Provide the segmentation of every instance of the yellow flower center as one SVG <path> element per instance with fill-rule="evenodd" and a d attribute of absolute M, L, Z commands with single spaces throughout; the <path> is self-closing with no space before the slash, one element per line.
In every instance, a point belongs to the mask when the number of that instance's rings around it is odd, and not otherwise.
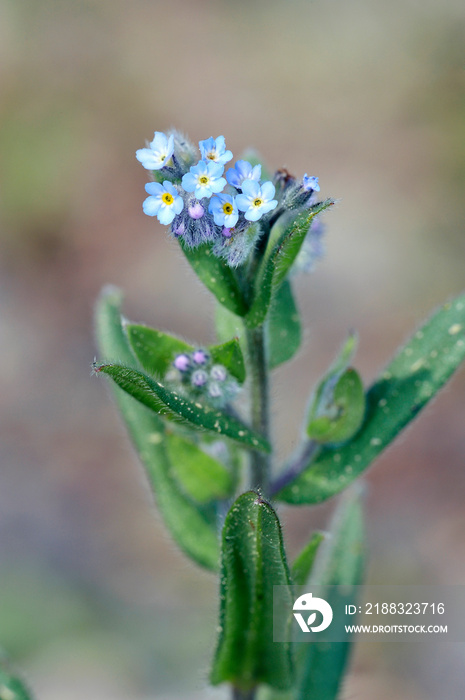
<path fill-rule="evenodd" d="M 260 207 L 262 205 L 263 201 L 262 199 L 258 198 L 256 198 L 253 202 L 253 206 L 258 207 Z"/>
<path fill-rule="evenodd" d="M 208 183 L 209 179 L 208 177 L 204 175 L 199 178 L 199 183 L 203 185 L 206 185 Z"/>
<path fill-rule="evenodd" d="M 225 215 L 230 215 L 233 211 L 233 206 L 229 203 L 224 203 L 222 208 Z"/>
<path fill-rule="evenodd" d="M 207 154 L 207 158 L 213 161 L 214 161 L 216 157 L 216 153 L 213 151 Z"/>
<path fill-rule="evenodd" d="M 167 155 L 165 154 L 160 154 L 159 157 L 160 162 L 162 162 L 166 159 Z"/>
<path fill-rule="evenodd" d="M 166 192 L 162 195 L 162 201 L 168 206 L 173 204 L 174 200 L 174 198 L 170 193 Z"/>

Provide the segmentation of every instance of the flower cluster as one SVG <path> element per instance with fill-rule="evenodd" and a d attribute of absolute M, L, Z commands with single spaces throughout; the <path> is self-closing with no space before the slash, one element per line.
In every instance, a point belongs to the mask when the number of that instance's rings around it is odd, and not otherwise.
<path fill-rule="evenodd" d="M 225 171 L 225 167 L 233 158 L 232 152 L 226 149 L 224 136 L 199 141 L 200 159 L 196 162 L 195 147 L 177 131 L 167 134 L 155 132 L 153 141 L 145 148 L 136 151 L 136 157 L 146 169 L 151 171 L 155 181 L 145 185 L 148 196 L 143 204 L 143 211 L 150 216 L 156 216 L 162 224 L 169 225 L 174 236 L 181 239 L 186 247 L 193 248 L 205 243 L 212 243 L 213 255 L 224 258 L 230 266 L 235 267 L 243 263 L 253 248 L 264 224 L 269 223 L 272 216 L 276 218 L 287 209 L 305 206 L 314 192 L 319 191 L 318 178 L 306 176 L 299 182 L 290 176 L 287 180 L 280 175 L 286 171 L 278 171 L 273 181 L 261 181 L 261 165 L 239 160 Z"/>
<path fill-rule="evenodd" d="M 172 362 L 173 368 L 167 375 L 167 380 L 181 386 L 183 393 L 193 398 L 203 398 L 216 407 L 222 407 L 234 399 L 239 389 L 238 385 L 235 379 L 231 377 L 227 370 L 223 365 L 213 362 L 210 354 L 203 349 L 199 348 L 190 353 L 177 354 Z"/>

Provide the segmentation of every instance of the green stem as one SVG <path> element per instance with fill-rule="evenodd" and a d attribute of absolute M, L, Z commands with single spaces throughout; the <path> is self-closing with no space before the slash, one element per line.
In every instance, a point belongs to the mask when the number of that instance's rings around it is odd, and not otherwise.
<path fill-rule="evenodd" d="M 233 693 L 232 700 L 254 700 L 255 696 L 255 689 L 249 690 L 251 691 L 242 691 L 236 688 L 233 688 Z"/>
<path fill-rule="evenodd" d="M 247 340 L 251 381 L 250 395 L 251 399 L 251 419 L 252 427 L 269 441 L 270 428 L 269 413 L 269 393 L 264 330 L 263 325 L 256 328 L 247 330 Z M 251 454 L 251 487 L 260 490 L 263 495 L 267 496 L 270 472 L 270 456 L 254 450 Z"/>

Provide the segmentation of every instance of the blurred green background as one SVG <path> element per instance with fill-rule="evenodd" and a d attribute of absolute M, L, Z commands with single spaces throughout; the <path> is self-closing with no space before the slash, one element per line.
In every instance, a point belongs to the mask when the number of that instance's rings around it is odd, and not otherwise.
<path fill-rule="evenodd" d="M 252 144 L 271 166 L 319 176 L 323 195 L 338 198 L 338 205 L 327 216 L 327 259 L 311 276 L 298 280 L 298 301 L 308 329 L 305 344 L 293 365 L 278 371 L 274 385 L 274 426 L 281 456 L 293 449 L 309 389 L 329 364 L 349 328 L 358 328 L 361 338 L 357 365 L 368 384 L 406 335 L 435 306 L 465 287 L 464 229 L 465 201 L 465 7 L 463 0 L 341 1 L 265 0 L 131 0 L 2 0 L 0 4 L 0 247 L 1 442 L 0 449 L 0 639 L 36 689 L 39 700 L 221 698 L 222 690 L 204 690 L 216 622 L 216 582 L 187 563 L 168 539 L 103 382 L 91 379 L 93 302 L 104 282 L 125 288 L 127 316 L 204 343 L 213 338 L 212 301 L 185 264 L 165 229 L 141 212 L 146 176 L 133 154 L 155 131 L 177 126 L 195 141 L 223 133 L 235 155 Z M 372 583 L 465 583 L 465 433 L 464 370 L 368 475 L 367 499 Z M 357 649 L 344 697 L 366 700 L 454 700 L 463 697 L 464 644 L 366 645 Z M 324 527 L 334 503 L 312 509 L 282 509 L 290 551 L 295 553 L 313 527 Z"/>

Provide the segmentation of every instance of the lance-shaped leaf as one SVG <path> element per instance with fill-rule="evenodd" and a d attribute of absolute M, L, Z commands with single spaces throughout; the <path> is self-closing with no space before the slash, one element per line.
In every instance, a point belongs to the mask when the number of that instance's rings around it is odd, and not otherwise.
<path fill-rule="evenodd" d="M 362 584 L 364 565 L 364 529 L 362 507 L 358 489 L 344 497 L 336 512 L 330 532 L 331 536 L 327 538 L 318 551 L 310 580 L 310 585 L 327 586 L 344 586 L 345 597 L 352 587 Z M 297 683 L 296 700 L 306 700 L 313 698 L 320 700 L 336 700 L 348 661 L 350 642 L 329 643 L 314 642 L 306 644 L 296 644 L 296 663 Z M 332 596 L 338 594 L 327 588 L 328 592 L 322 596 L 332 605 Z"/>
<path fill-rule="evenodd" d="M 144 370 L 162 380 L 171 367 L 176 354 L 193 352 L 194 347 L 183 340 L 172 335 L 143 325 L 129 323 L 125 325 L 125 330 L 132 350 Z"/>
<path fill-rule="evenodd" d="M 224 465 L 205 452 L 197 445 L 191 441 L 173 433 L 166 435 L 166 444 L 171 467 L 171 473 L 188 495 L 200 503 L 207 503 L 214 500 L 221 500 L 230 496 L 234 486 L 233 476 Z"/>
<path fill-rule="evenodd" d="M 269 254 L 265 256 L 258 272 L 255 284 L 255 293 L 253 303 L 244 320 L 248 327 L 255 327 L 262 324 L 268 312 L 273 296 L 287 275 L 300 250 L 314 217 L 333 204 L 333 200 L 328 199 L 315 205 L 309 209 L 299 213 L 286 228 L 284 232 Z"/>
<path fill-rule="evenodd" d="M 240 316 L 244 316 L 248 312 L 248 307 L 243 296 L 233 269 L 226 264 L 223 260 L 213 255 L 210 245 L 203 245 L 196 248 L 189 248 L 181 243 L 181 247 L 187 259 L 199 278 L 208 289 L 212 292 L 220 303 L 234 313 Z"/>
<path fill-rule="evenodd" d="M 278 289 L 272 301 L 267 324 L 267 352 L 269 367 L 272 369 L 291 359 L 300 347 L 302 334 L 299 313 L 295 303 L 290 282 L 286 279 Z"/>
<path fill-rule="evenodd" d="M 173 360 L 176 354 L 192 352 L 195 348 L 183 340 L 172 335 L 143 325 L 127 323 L 125 328 L 132 350 L 144 370 L 162 379 L 172 366 Z M 212 345 L 208 349 L 214 362 L 224 365 L 231 375 L 241 383 L 245 380 L 245 368 L 243 356 L 238 340 L 234 338 L 218 345 Z"/>
<path fill-rule="evenodd" d="M 315 532 L 305 547 L 301 551 L 294 561 L 291 568 L 291 576 L 292 580 L 295 585 L 304 585 L 311 574 L 314 562 L 320 546 L 325 538 L 325 534 L 320 532 Z"/>
<path fill-rule="evenodd" d="M 228 681 L 245 693 L 261 683 L 280 689 L 290 688 L 292 680 L 292 673 L 289 644 L 273 642 L 273 586 L 289 586 L 289 606 L 293 605 L 280 525 L 274 510 L 256 492 L 247 492 L 239 497 L 232 506 L 225 520 L 222 543 L 220 633 L 211 676 L 213 685 Z"/>
<path fill-rule="evenodd" d="M 6 667 L 0 667 L 0 700 L 33 700 L 33 696 L 24 683 L 15 673 L 11 671 Z"/>
<path fill-rule="evenodd" d="M 353 368 L 348 368 L 339 377 L 335 376 L 321 383 L 317 390 L 309 415 L 307 430 L 308 437 L 320 443 L 339 442 L 349 440 L 359 429 L 362 423 L 365 411 L 365 396 L 362 382 L 358 374 Z"/>
<path fill-rule="evenodd" d="M 250 429 L 238 419 L 223 412 L 201 403 L 191 401 L 175 392 L 168 389 L 161 383 L 138 370 L 116 364 L 95 365 L 95 371 L 104 373 L 111 377 L 117 385 L 148 408 L 161 415 L 167 414 L 178 417 L 181 421 L 203 430 L 227 437 L 247 447 L 267 452 L 271 450 L 269 443 L 257 433 Z"/>
<path fill-rule="evenodd" d="M 117 386 L 114 384 L 114 395 L 132 441 L 144 466 L 161 514 L 172 536 L 182 550 L 199 564 L 213 570 L 218 567 L 219 553 L 215 513 L 210 509 L 200 507 L 182 492 L 171 472 L 171 467 L 166 447 L 165 428 L 162 420 Z M 122 297 L 121 292 L 114 288 L 106 288 L 99 299 L 96 309 L 96 332 L 100 352 L 104 358 L 115 359 L 128 363 L 136 361 L 132 354 L 121 322 L 120 309 Z"/>
<path fill-rule="evenodd" d="M 324 446 L 313 462 L 292 482 L 278 493 L 279 500 L 297 504 L 321 502 L 339 492 L 361 474 L 398 434 L 421 410 L 442 387 L 465 358 L 465 294 L 443 306 L 420 328 L 400 351 L 368 392 L 366 414 L 362 428 L 353 440 L 335 450 Z"/>

